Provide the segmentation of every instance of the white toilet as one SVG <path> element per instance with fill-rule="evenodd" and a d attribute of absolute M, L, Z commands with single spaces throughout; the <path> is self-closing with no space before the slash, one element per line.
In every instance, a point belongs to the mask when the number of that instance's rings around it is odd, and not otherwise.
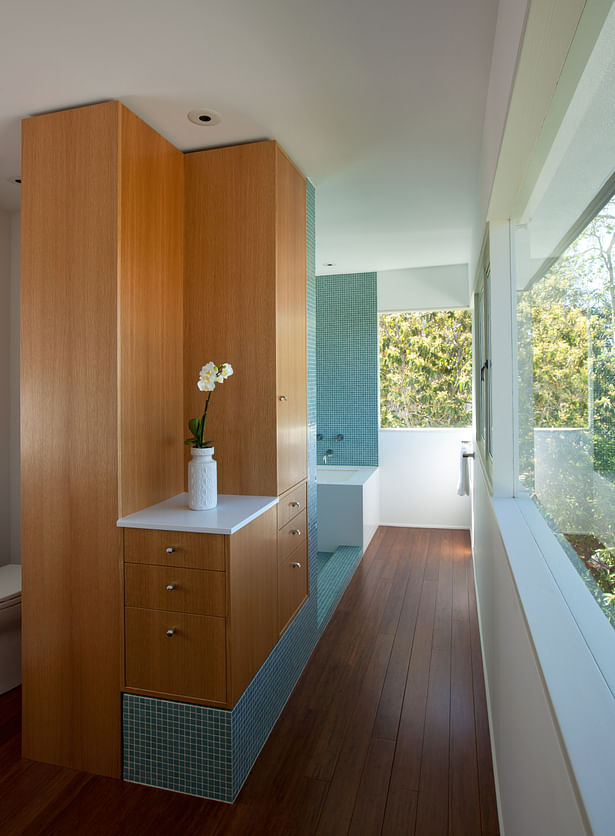
<path fill-rule="evenodd" d="M 7 692 L 21 683 L 21 566 L 17 564 L 0 565 L 0 694 Z"/>

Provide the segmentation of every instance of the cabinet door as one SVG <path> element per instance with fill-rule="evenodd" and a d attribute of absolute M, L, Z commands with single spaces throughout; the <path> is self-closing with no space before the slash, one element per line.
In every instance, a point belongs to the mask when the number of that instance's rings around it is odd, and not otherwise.
<path fill-rule="evenodd" d="M 225 553 L 227 536 L 220 534 L 204 534 L 200 533 L 134 529 L 125 528 L 124 533 L 124 553 L 126 562 L 217 571 L 225 571 Z"/>
<path fill-rule="evenodd" d="M 231 668 L 231 689 L 228 702 L 235 704 L 274 646 L 278 638 L 277 609 L 277 514 L 275 506 L 231 536 L 229 565 L 230 569 L 230 619 L 229 656 Z"/>
<path fill-rule="evenodd" d="M 125 611 L 126 639 L 126 687 L 157 693 L 197 698 L 222 703 L 226 701 L 226 648 L 224 619 L 173 612 L 127 607 Z"/>
<path fill-rule="evenodd" d="M 306 202 L 304 179 L 280 149 L 277 149 L 276 262 L 277 271 L 276 292 L 277 384 L 277 417 L 278 495 L 307 478 L 307 358 L 306 335 Z"/>
<path fill-rule="evenodd" d="M 125 574 L 125 604 L 129 607 L 164 610 L 214 616 L 224 618 L 226 614 L 226 575 L 222 572 L 178 568 L 165 566 L 152 566 L 136 563 L 126 563 L 124 568 Z"/>
<path fill-rule="evenodd" d="M 280 555 L 278 562 L 278 619 L 280 636 L 282 634 L 308 596 L 308 565 L 307 542 L 305 542 L 290 555 Z"/>

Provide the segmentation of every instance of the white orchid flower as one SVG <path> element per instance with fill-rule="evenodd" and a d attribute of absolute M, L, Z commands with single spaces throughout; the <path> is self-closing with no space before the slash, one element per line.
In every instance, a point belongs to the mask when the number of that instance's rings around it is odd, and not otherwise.
<path fill-rule="evenodd" d="M 233 373 L 231 365 L 227 363 L 221 364 L 219 368 L 211 361 L 201 367 L 197 386 L 200 391 L 208 392 L 204 410 L 202 417 L 190 419 L 188 423 L 192 436 L 184 441 L 185 444 L 201 448 L 211 446 L 213 442 L 204 442 L 204 431 L 206 423 L 210 397 L 217 383 L 221 383 Z"/>
<path fill-rule="evenodd" d="M 217 382 L 222 383 L 229 377 L 233 374 L 233 370 L 231 365 L 227 363 L 221 365 L 216 378 Z"/>

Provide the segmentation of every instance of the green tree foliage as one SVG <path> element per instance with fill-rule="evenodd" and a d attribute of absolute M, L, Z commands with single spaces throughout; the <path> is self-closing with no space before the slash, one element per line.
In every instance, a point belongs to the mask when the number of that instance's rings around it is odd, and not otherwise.
<path fill-rule="evenodd" d="M 463 427 L 471 424 L 471 385 L 472 317 L 470 311 L 445 311 L 447 312 L 381 314 L 379 318 L 380 346 L 380 426 L 387 428 L 420 427 Z"/>
<path fill-rule="evenodd" d="M 569 307 L 564 300 L 555 298 L 552 292 L 556 280 L 551 276 L 544 284 L 540 283 L 522 303 L 531 306 L 531 318 L 533 361 L 533 391 L 534 423 L 535 427 L 551 427 L 555 428 L 586 427 L 588 423 L 588 319 L 585 311 L 575 306 Z"/>

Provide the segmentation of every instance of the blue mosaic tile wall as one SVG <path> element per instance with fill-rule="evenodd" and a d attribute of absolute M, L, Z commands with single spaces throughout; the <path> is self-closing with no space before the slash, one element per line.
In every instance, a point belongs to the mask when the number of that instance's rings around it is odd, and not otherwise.
<path fill-rule="evenodd" d="M 377 280 L 376 273 L 321 276 L 316 277 L 316 345 L 317 367 L 317 430 L 324 438 L 318 442 L 317 455 L 319 465 L 327 448 L 334 451 L 329 464 L 378 466 L 378 345 Z M 344 440 L 339 442 L 334 439 L 339 434 L 344 434 Z"/>
<path fill-rule="evenodd" d="M 231 711 L 125 694 L 123 698 L 124 732 L 124 779 L 225 801 L 234 801 L 294 687 L 319 637 L 317 610 L 317 584 L 316 383 L 315 218 L 315 194 L 313 185 L 307 181 L 307 216 L 308 380 L 308 509 L 310 596 L 235 706 Z"/>

